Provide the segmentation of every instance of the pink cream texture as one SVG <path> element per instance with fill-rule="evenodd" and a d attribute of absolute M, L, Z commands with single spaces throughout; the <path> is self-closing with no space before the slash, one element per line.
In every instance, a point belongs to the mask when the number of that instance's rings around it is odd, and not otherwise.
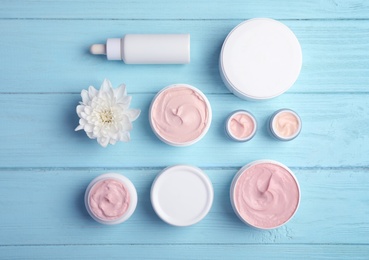
<path fill-rule="evenodd" d="M 298 185 L 292 175 L 284 168 L 278 165 L 271 163 L 261 163 L 253 165 L 245 170 L 239 177 L 236 183 L 233 196 L 235 206 L 240 216 L 248 223 L 256 227 L 263 228 L 272 228 L 280 226 L 290 219 L 297 209 L 300 195 Z"/>
<path fill-rule="evenodd" d="M 253 132 L 255 127 L 255 123 L 254 122 L 250 116 L 246 114 L 245 114 L 240 113 L 233 116 L 230 121 L 229 128 L 230 131 L 233 136 L 239 139 L 244 139 L 250 136 Z"/>
<path fill-rule="evenodd" d="M 193 141 L 200 137 L 208 124 L 209 116 L 209 111 L 208 106 L 203 97 L 193 89 L 182 86 L 168 88 L 160 93 L 155 100 L 151 109 L 151 116 L 152 124 L 158 135 L 169 142 L 176 143 L 184 143 Z"/>
<path fill-rule="evenodd" d="M 289 138 L 295 136 L 299 130 L 300 124 L 300 122 L 296 116 L 296 115 L 290 112 L 286 111 L 278 113 L 274 118 L 273 121 L 273 128 L 275 133 L 279 136 L 283 138 Z"/>
<path fill-rule="evenodd" d="M 109 221 L 115 220 L 123 216 L 126 212 L 129 206 L 130 200 L 130 196 L 128 190 L 123 183 L 113 179 L 108 179 L 106 180 L 102 180 L 96 183 L 92 188 L 89 194 L 89 206 L 93 214 L 98 218 L 102 220 Z"/>

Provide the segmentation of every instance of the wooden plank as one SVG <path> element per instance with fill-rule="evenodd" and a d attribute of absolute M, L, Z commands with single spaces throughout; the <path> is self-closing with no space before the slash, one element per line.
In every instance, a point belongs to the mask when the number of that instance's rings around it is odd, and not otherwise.
<path fill-rule="evenodd" d="M 167 225 L 157 217 L 152 208 L 149 198 L 151 184 L 156 175 L 160 172 L 161 168 L 143 169 L 88 169 L 24 170 L 4 169 L 0 171 L 0 204 L 2 209 L 0 227 L 0 246 L 17 245 L 64 245 L 157 244 L 187 244 L 192 247 L 196 244 L 242 244 L 325 244 L 369 244 L 367 233 L 369 228 L 369 220 L 367 216 L 369 209 L 369 178 L 368 169 L 306 169 L 292 168 L 301 186 L 301 202 L 298 212 L 288 224 L 275 230 L 263 231 L 250 228 L 241 222 L 234 213 L 229 202 L 229 186 L 238 168 L 220 169 L 204 168 L 214 186 L 214 202 L 210 213 L 199 223 L 190 227 L 180 228 Z M 135 213 L 127 222 L 116 226 L 104 226 L 92 220 L 85 210 L 83 199 L 85 189 L 90 181 L 99 174 L 112 171 L 121 173 L 131 179 L 137 189 L 139 202 Z"/>
<path fill-rule="evenodd" d="M 293 167 L 366 167 L 369 163 L 369 133 L 366 128 L 369 112 L 369 99 L 367 94 L 286 94 L 270 102 L 246 102 L 232 95 L 208 95 L 213 111 L 213 119 L 211 128 L 205 137 L 197 143 L 188 147 L 173 147 L 163 143 L 153 134 L 148 121 L 148 109 L 154 94 L 134 94 L 131 107 L 142 109 L 141 117 L 134 124 L 130 143 L 121 143 L 105 148 L 100 147 L 95 140 L 90 140 L 83 131 L 74 132 L 74 128 L 78 125 L 78 118 L 74 109 L 81 99 L 79 94 L 47 94 L 41 95 L 25 94 L 9 95 L 2 94 L 0 98 L 0 113 L 2 144 L 0 151 L 0 166 L 5 167 L 161 167 L 173 164 L 186 163 L 209 167 L 239 167 L 250 161 L 258 159 L 275 159 Z M 300 115 L 303 122 L 303 128 L 299 137 L 289 142 L 277 141 L 268 134 L 267 127 L 268 118 L 274 111 L 284 107 L 295 109 Z M 253 112 L 259 124 L 259 130 L 253 139 L 245 143 L 234 142 L 227 138 L 224 132 L 224 123 L 229 113 L 237 109 L 246 109 Z"/>
<path fill-rule="evenodd" d="M 301 258 L 326 259 L 367 259 L 369 254 L 369 203 L 369 158 L 368 107 L 369 57 L 369 2 L 364 0 L 334 1 L 307 0 L 303 2 L 283 0 L 277 2 L 262 0 L 198 1 L 44 0 L 2 0 L 0 6 L 0 29 L 2 36 L 0 43 L 0 132 L 1 138 L 0 161 L 0 259 L 7 259 L 168 259 L 297 259 Z M 222 43 L 228 32 L 241 21 L 253 17 L 269 17 L 280 19 L 294 31 L 302 44 L 304 59 L 302 74 L 293 88 L 280 98 L 262 103 L 253 103 L 240 100 L 229 93 L 218 75 L 218 57 Z M 229 185 L 239 167 L 253 160 L 263 158 L 276 159 L 292 167 L 300 183 L 302 194 L 301 207 L 292 221 L 279 229 L 268 231 L 252 230 L 236 219 L 229 202 Z M 196 145 L 185 148 L 170 147 L 160 142 L 150 130 L 147 118 L 149 104 L 155 93 L 164 86 L 179 82 L 193 84 L 205 92 L 213 105 L 214 121 L 208 135 Z M 154 213 L 149 198 L 150 184 L 163 167 L 177 163 L 188 163 L 202 167 L 213 182 L 215 193 L 214 207 L 203 221 L 193 227 L 177 228 L 166 225 Z M 103 149 L 84 135 L 73 131 L 78 121 L 75 111 L 81 89 L 91 84 L 97 87 L 106 76 L 116 85 L 127 82 L 129 92 L 133 94 L 133 106 L 144 110 L 136 123 L 131 142 Z M 88 53 L 88 47 L 91 43 L 104 41 L 108 37 L 118 37 L 125 33 L 191 33 L 192 59 L 190 66 L 127 66 L 118 62 L 109 62 Z M 128 222 L 114 227 L 102 226 L 92 220 L 84 209 L 83 192 L 91 179 L 107 171 L 121 172 L 130 178 L 137 187 L 139 198 L 138 209 Z M 292 142 L 282 143 L 271 139 L 266 131 L 267 117 L 280 107 L 289 107 L 299 112 L 303 120 L 303 130 L 300 137 Z M 232 143 L 224 135 L 223 124 L 228 113 L 239 108 L 248 109 L 256 115 L 260 127 L 255 139 L 245 144 Z"/>
<path fill-rule="evenodd" d="M 153 93 L 165 86 L 180 82 L 195 85 L 207 93 L 229 93 L 219 76 L 218 59 L 222 44 L 229 31 L 243 20 L 196 20 L 162 21 L 135 20 L 131 21 L 109 20 L 0 20 L 0 30 L 2 34 L 0 45 L 0 55 L 2 59 L 0 66 L 0 80 L 1 84 L 0 93 L 57 92 L 71 92 L 76 93 L 90 85 L 99 86 L 104 78 L 109 78 L 116 84 L 124 82 L 129 86 L 132 92 Z M 299 79 L 289 91 L 291 93 L 368 92 L 369 70 L 369 21 L 284 21 L 295 32 L 301 43 L 303 51 L 303 67 Z M 109 37 L 120 37 L 126 33 L 191 33 L 191 63 L 187 65 L 126 65 L 119 61 L 108 61 L 103 57 L 99 57 L 89 54 L 88 49 L 91 44 L 103 42 Z"/>
<path fill-rule="evenodd" d="M 110 0 L 104 1 L 62 0 L 56 0 L 52 1 L 48 0 L 29 1 L 23 0 L 3 0 L 0 9 L 0 18 L 26 18 L 91 19 L 207 19 L 244 19 L 252 17 L 272 17 L 280 19 L 359 19 L 368 18 L 369 10 L 369 5 L 367 1 L 363 0 L 339 1 L 328 1 L 310 0 L 301 2 L 295 1 L 282 0 L 277 2 L 264 0 L 261 1 L 253 0 L 246 1 L 242 0 L 235 0 L 231 2 L 224 0 L 217 0 L 210 2 L 205 0 L 193 1 L 167 1 L 163 0 L 155 1 L 144 0 L 134 1 L 128 1 Z"/>
<path fill-rule="evenodd" d="M 307 259 L 366 259 L 369 252 L 368 245 L 268 245 L 223 245 L 218 245 L 118 245 L 88 245 L 84 246 L 78 245 L 48 246 L 24 246 L 0 247 L 0 254 L 7 259 L 35 259 L 39 260 L 44 259 L 105 259 L 108 257 L 113 260 L 116 259 L 161 259 L 165 260 L 180 259 L 207 259 L 211 260 L 216 259 L 242 258 L 253 259 L 299 259 L 303 256 Z"/>

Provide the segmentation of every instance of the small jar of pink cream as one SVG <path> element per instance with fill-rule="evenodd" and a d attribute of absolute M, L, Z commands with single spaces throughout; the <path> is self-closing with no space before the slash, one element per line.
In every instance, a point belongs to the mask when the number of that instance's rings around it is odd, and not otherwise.
<path fill-rule="evenodd" d="M 115 173 L 107 173 L 97 177 L 91 181 L 86 190 L 85 195 L 85 205 L 88 212 L 93 219 L 98 222 L 103 224 L 110 225 L 119 224 L 129 219 L 136 209 L 137 201 L 137 192 L 132 182 L 123 175 Z"/>
<path fill-rule="evenodd" d="M 231 139 L 235 141 L 241 142 L 245 142 L 248 141 L 253 138 L 256 132 L 257 128 L 257 122 L 255 118 L 250 112 L 243 110 L 239 110 L 232 112 L 228 118 L 227 117 L 225 128 L 226 132 Z"/>
<path fill-rule="evenodd" d="M 184 84 L 174 84 L 162 89 L 154 98 L 150 106 L 149 117 L 150 125 L 154 133 L 159 139 L 167 144 L 174 146 L 188 146 L 197 142 L 203 138 L 210 127 L 212 116 L 212 112 L 210 104 L 206 96 L 198 89 L 190 85 Z"/>
<path fill-rule="evenodd" d="M 270 132 L 272 136 L 279 140 L 284 141 L 289 141 L 294 139 L 300 134 L 302 127 L 302 122 L 300 116 L 294 111 L 290 109 L 281 109 L 274 112 L 270 118 L 269 125 Z"/>
<path fill-rule="evenodd" d="M 234 211 L 239 218 L 245 223 L 256 228 L 265 230 L 277 228 L 287 223 L 293 217 L 297 210 L 300 202 L 300 190 L 298 182 L 292 171 L 286 166 L 276 161 L 270 160 L 259 160 L 248 164 L 240 169 L 233 179 L 230 190 L 231 203 Z"/>

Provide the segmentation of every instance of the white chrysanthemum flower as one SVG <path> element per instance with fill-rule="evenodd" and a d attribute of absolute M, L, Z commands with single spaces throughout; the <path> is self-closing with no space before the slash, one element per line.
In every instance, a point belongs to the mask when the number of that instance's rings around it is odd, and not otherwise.
<path fill-rule="evenodd" d="M 118 141 L 128 142 L 130 139 L 130 134 L 129 132 L 132 128 L 132 122 L 138 118 L 140 114 L 140 110 L 136 109 L 129 109 L 131 98 L 132 97 L 127 95 L 126 88 L 124 84 L 113 90 L 110 80 L 105 79 L 101 85 L 100 90 L 96 90 L 92 85 L 86 90 L 82 90 L 81 94 L 82 100 L 76 109 L 78 116 L 80 117 L 79 124 L 75 131 L 84 130 L 89 138 L 96 139 L 101 146 L 105 147 L 109 144 L 114 144 Z"/>

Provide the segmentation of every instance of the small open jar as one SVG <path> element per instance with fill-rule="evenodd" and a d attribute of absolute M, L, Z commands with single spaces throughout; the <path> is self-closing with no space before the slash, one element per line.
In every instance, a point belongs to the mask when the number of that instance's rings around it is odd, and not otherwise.
<path fill-rule="evenodd" d="M 137 203 L 137 192 L 132 182 L 124 176 L 116 173 L 108 173 L 99 176 L 92 180 L 88 186 L 85 193 L 85 205 L 88 212 L 93 219 L 102 224 L 112 225 L 121 223 L 125 221 L 134 213 Z"/>
<path fill-rule="evenodd" d="M 269 124 L 270 131 L 273 136 L 277 139 L 283 141 L 289 141 L 295 138 L 300 134 L 302 126 L 302 121 L 298 114 L 294 111 L 290 109 L 280 109 L 273 114 L 270 119 Z"/>
<path fill-rule="evenodd" d="M 236 111 L 235 111 L 227 118 L 225 127 L 226 131 L 226 132 L 230 138 L 236 141 L 240 142 L 244 142 L 250 140 L 255 135 L 257 128 L 257 122 L 255 118 L 250 112 L 243 110 L 238 110 Z"/>

